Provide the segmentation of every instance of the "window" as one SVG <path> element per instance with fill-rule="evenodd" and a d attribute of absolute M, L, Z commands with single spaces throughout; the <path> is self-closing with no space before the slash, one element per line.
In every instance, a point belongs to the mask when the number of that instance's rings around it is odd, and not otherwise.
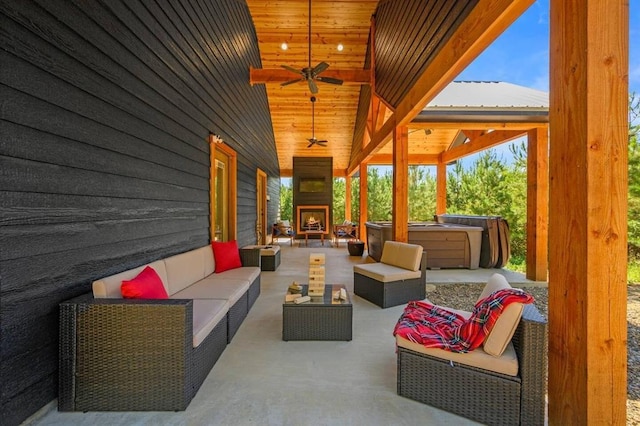
<path fill-rule="evenodd" d="M 210 238 L 214 241 L 228 241 L 236 239 L 236 155 L 235 151 L 223 143 L 211 143 L 210 198 Z"/>

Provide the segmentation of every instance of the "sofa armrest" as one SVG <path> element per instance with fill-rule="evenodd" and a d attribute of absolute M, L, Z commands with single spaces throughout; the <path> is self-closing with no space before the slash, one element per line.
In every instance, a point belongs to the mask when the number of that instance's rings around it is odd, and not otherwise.
<path fill-rule="evenodd" d="M 548 332 L 547 321 L 533 304 L 524 305 L 522 317 L 514 335 L 512 339 L 518 358 L 522 386 L 521 407 L 521 424 L 544 424 L 545 414 L 545 398 L 547 386 L 547 351 L 548 345 L 547 336 Z"/>
<path fill-rule="evenodd" d="M 184 410 L 190 399 L 188 387 L 192 366 L 191 358 L 193 337 L 193 300 L 165 299 L 161 300 L 107 299 L 95 299 L 90 293 L 60 304 L 59 385 L 59 411 L 121 410 L 126 411 L 143 410 L 147 407 L 163 407 L 168 410 Z"/>

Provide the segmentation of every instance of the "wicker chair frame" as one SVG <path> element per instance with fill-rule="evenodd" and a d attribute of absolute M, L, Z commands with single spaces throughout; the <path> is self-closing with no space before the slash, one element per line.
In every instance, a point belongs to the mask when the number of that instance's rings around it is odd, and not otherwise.
<path fill-rule="evenodd" d="M 383 308 L 401 305 L 413 300 L 423 300 L 426 296 L 426 252 L 423 252 L 421 263 L 421 277 L 414 279 L 402 280 L 387 282 L 382 282 L 358 273 L 354 271 L 354 294 L 355 294 Z"/>
<path fill-rule="evenodd" d="M 397 353 L 397 390 L 398 394 L 488 425 L 545 425 L 545 399 L 547 383 L 547 323 L 534 305 L 527 305 L 512 341 L 518 357 L 519 367 L 519 374 L 515 377 L 454 363 L 399 347 Z"/>

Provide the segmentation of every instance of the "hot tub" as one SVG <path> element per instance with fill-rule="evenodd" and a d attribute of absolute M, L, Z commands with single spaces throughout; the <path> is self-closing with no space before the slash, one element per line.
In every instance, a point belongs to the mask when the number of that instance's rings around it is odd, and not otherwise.
<path fill-rule="evenodd" d="M 409 223 L 408 238 L 409 243 L 422 245 L 427 253 L 427 268 L 433 269 L 448 268 L 460 268 L 475 269 L 479 268 L 479 262 L 483 229 L 479 227 L 431 222 L 415 222 Z M 391 222 L 366 222 L 368 254 L 377 261 L 380 261 L 385 240 L 391 240 L 392 234 Z"/>

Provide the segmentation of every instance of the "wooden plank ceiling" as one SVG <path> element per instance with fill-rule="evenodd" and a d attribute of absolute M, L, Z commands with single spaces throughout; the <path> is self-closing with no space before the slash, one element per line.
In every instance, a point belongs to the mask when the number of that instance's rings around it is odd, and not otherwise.
<path fill-rule="evenodd" d="M 339 86 L 318 82 L 315 107 L 315 138 L 328 140 L 327 147 L 315 145 L 309 149 L 307 139 L 312 137 L 311 93 L 306 82 L 299 82 L 282 88 L 279 83 L 266 84 L 281 172 L 284 177 L 292 170 L 292 157 L 297 156 L 333 156 L 335 169 L 343 170 L 347 168 L 351 152 L 351 145 L 361 85 L 347 84 Z M 311 18 L 312 67 L 325 60 L 331 67 L 321 75 L 329 76 L 332 70 L 363 70 L 366 56 L 371 17 L 377 5 L 377 0 L 354 1 L 350 0 L 336 1 L 313 0 Z M 309 6 L 306 1 L 284 0 L 275 1 L 259 0 L 247 0 L 257 33 L 263 69 L 281 69 L 282 64 L 301 69 L 308 66 L 308 54 Z M 288 49 L 283 51 L 280 45 L 287 42 Z M 289 72 L 288 79 L 297 78 L 296 74 Z M 345 47 L 341 52 L 337 47 L 339 42 Z"/>
<path fill-rule="evenodd" d="M 346 82 L 340 86 L 318 82 L 315 107 L 315 138 L 329 141 L 326 147 L 316 145 L 308 147 L 312 132 L 311 92 L 307 82 L 303 81 L 283 87 L 279 83 L 301 76 L 283 68 L 284 64 L 299 70 L 309 66 L 309 2 L 302 0 L 247 0 L 257 34 L 263 69 L 251 69 L 250 84 L 266 84 L 281 176 L 291 176 L 294 157 L 333 157 L 334 175 L 343 177 L 347 169 L 353 170 L 353 163 L 385 120 L 408 94 L 445 44 L 478 4 L 478 0 L 460 0 L 453 2 L 446 0 L 313 0 L 311 6 L 311 68 L 324 61 L 330 66 L 321 76 L 342 78 Z M 409 154 L 411 164 L 435 164 L 440 154 L 472 139 L 473 133 L 466 127 L 413 125 L 409 122 Z M 381 145 L 367 161 L 373 164 L 391 164 L 391 146 Z M 371 60 L 368 47 L 370 30 L 375 13 L 375 78 L 369 71 Z M 497 9 L 508 8 L 509 0 L 498 5 L 485 1 Z M 380 111 L 380 122 L 372 111 Z M 337 44 L 342 44 L 345 48 L 339 52 Z M 282 49 L 281 43 L 287 43 L 288 49 Z M 373 82 L 374 99 L 370 96 Z M 514 3 L 531 3 L 525 0 Z"/>

